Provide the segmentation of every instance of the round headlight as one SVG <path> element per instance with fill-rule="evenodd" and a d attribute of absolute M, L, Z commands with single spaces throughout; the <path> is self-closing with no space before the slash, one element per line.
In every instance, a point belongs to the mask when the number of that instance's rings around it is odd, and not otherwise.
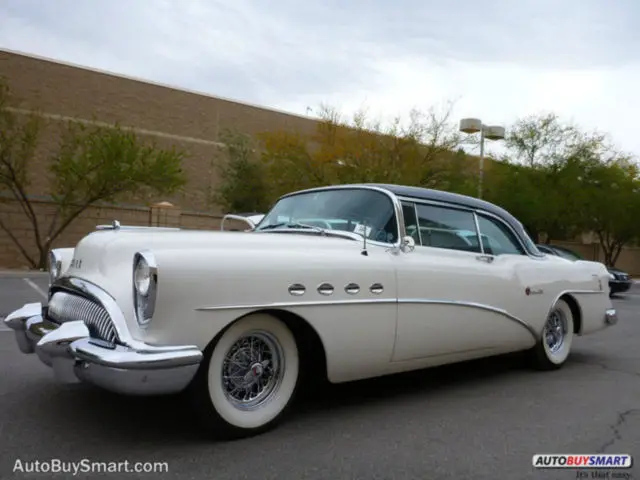
<path fill-rule="evenodd" d="M 59 276 L 61 272 L 61 261 L 57 254 L 53 250 L 49 252 L 48 259 L 48 264 L 49 278 L 51 283 L 55 281 Z"/>
<path fill-rule="evenodd" d="M 151 282 L 151 270 L 149 265 L 146 260 L 142 257 L 140 257 L 136 265 L 134 275 L 134 282 L 136 290 L 140 295 L 145 296 L 149 293 Z"/>

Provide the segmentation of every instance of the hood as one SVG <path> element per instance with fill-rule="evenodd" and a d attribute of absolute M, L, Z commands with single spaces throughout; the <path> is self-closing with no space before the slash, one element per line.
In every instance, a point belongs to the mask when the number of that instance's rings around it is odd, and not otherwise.
<path fill-rule="evenodd" d="M 93 232 L 82 239 L 76 246 L 73 259 L 67 273 L 91 281 L 91 277 L 98 275 L 103 278 L 116 279 L 123 270 L 129 278 L 134 254 L 142 250 L 158 251 L 184 250 L 194 250 L 229 253 L 235 252 L 241 255 L 243 251 L 263 251 L 267 253 L 276 250 L 302 250 L 310 252 L 319 252 L 340 249 L 362 249 L 362 243 L 346 238 L 326 236 L 320 236 L 316 233 L 257 233 L 185 230 L 171 231 L 106 230 Z"/>

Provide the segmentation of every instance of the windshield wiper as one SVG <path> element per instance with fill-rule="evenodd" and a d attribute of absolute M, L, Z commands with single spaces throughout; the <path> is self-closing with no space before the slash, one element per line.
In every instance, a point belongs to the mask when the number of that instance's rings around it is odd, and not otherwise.
<path fill-rule="evenodd" d="M 302 228 L 311 229 L 319 233 L 325 234 L 327 232 L 323 228 L 298 222 L 283 222 L 269 225 L 262 227 L 257 231 L 270 230 L 282 227 L 291 228 Z"/>

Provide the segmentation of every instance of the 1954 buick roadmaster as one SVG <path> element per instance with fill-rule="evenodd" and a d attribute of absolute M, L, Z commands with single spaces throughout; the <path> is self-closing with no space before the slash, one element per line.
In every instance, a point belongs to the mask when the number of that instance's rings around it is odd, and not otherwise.
<path fill-rule="evenodd" d="M 23 353 L 36 353 L 61 381 L 82 381 L 122 394 L 153 395 L 187 391 L 206 425 L 217 437 L 236 438 L 266 431 L 282 419 L 302 381 L 323 378 L 339 383 L 517 351 L 527 351 L 537 368 L 559 369 L 568 358 L 575 336 L 596 332 L 618 322 L 608 292 L 609 273 L 603 264 L 587 261 L 571 261 L 540 253 L 519 221 L 501 208 L 481 200 L 439 191 L 393 185 L 363 184 L 316 188 L 286 195 L 244 232 L 212 232 L 103 226 L 85 237 L 72 249 L 52 250 L 48 306 L 28 304 L 5 318 Z"/>

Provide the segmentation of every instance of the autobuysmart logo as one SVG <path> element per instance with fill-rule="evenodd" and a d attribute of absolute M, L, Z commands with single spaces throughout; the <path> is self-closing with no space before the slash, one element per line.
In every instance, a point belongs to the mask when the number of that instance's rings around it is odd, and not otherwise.
<path fill-rule="evenodd" d="M 607 469 L 618 468 L 630 468 L 633 463 L 631 455 L 625 454 L 539 454 L 533 456 L 533 466 L 537 468 L 603 468 Z"/>

